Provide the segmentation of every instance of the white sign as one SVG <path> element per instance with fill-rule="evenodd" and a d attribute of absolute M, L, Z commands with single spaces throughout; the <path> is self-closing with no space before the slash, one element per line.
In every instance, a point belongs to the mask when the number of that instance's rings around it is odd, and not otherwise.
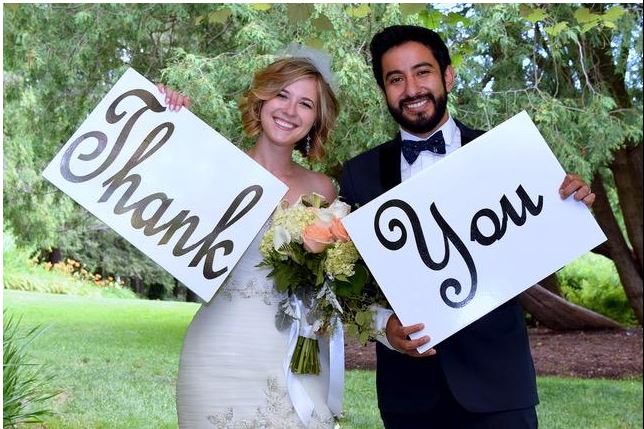
<path fill-rule="evenodd" d="M 572 198 L 562 200 L 557 192 L 566 174 L 528 115 L 522 112 L 451 154 L 444 159 L 380 196 L 343 219 L 345 227 L 403 325 L 425 323 L 425 330 L 413 335 L 412 340 L 429 334 L 432 341 L 417 350 L 425 351 L 520 293 L 579 256 L 603 242 L 606 238 L 586 206 Z"/>
<path fill-rule="evenodd" d="M 46 178 L 143 252 L 206 301 L 211 299 L 286 192 L 288 188 L 253 160 L 185 108 L 177 112 L 167 111 L 163 101 L 164 97 L 155 85 L 130 68 L 101 101 L 43 172 Z"/>

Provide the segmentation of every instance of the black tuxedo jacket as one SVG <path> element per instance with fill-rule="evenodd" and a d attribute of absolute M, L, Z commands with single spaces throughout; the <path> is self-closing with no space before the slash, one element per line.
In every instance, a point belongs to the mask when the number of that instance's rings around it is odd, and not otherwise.
<path fill-rule="evenodd" d="M 538 402 L 535 372 L 529 346 L 522 307 L 515 298 L 436 345 L 437 355 L 425 358 L 414 358 L 389 349 L 377 342 L 377 386 L 379 406 L 382 411 L 404 413 L 416 413 L 427 412 L 438 400 L 441 394 L 439 386 L 445 386 L 444 382 L 438 382 L 443 377 L 456 400 L 466 409 L 472 412 L 494 412 L 535 406 Z M 401 155 L 399 135 L 392 140 L 376 147 L 346 162 L 343 167 L 340 194 L 344 201 L 356 208 L 365 204 L 401 183 L 400 163 Z M 471 129 L 456 121 L 461 133 L 462 145 L 484 133 Z M 468 190 L 461 190 L 464 197 Z M 401 282 L 405 278 L 401 272 Z"/>

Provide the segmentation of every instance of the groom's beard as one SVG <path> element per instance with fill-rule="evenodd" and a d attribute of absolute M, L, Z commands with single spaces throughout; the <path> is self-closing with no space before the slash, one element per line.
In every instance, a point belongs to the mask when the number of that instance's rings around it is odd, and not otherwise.
<path fill-rule="evenodd" d="M 445 92 L 437 97 L 428 92 L 428 93 L 402 99 L 398 102 L 398 106 L 393 106 L 387 101 L 388 110 L 396 122 L 404 129 L 412 133 L 419 134 L 425 134 L 434 130 L 441 120 L 447 108 L 447 93 Z M 424 112 L 419 112 L 414 119 L 407 118 L 403 113 L 403 104 L 416 101 L 424 98 L 429 99 L 434 105 L 434 110 L 433 114 L 428 114 Z"/>

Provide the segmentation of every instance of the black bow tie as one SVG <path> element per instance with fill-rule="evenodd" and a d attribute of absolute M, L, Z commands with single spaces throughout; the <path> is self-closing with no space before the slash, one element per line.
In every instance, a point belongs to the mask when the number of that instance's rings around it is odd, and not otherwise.
<path fill-rule="evenodd" d="M 414 163 L 422 150 L 428 150 L 437 154 L 446 154 L 445 143 L 442 132 L 443 131 L 438 131 L 426 140 L 415 141 L 409 140 L 403 140 L 401 145 L 402 153 L 405 158 L 410 165 Z"/>

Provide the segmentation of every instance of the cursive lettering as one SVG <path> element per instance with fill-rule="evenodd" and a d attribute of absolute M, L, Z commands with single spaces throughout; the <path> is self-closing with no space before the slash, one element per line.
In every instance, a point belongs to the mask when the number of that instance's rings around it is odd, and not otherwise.
<path fill-rule="evenodd" d="M 453 301 L 447 295 L 447 291 L 451 288 L 458 297 L 462 291 L 461 283 L 456 278 L 448 278 L 441 283 L 440 290 L 440 296 L 444 303 L 453 308 L 459 308 L 468 304 L 476 294 L 477 282 L 477 272 L 473 259 L 466 246 L 444 218 L 433 202 L 430 207 L 430 213 L 443 233 L 444 256 L 441 262 L 434 262 L 428 250 L 420 222 L 416 213 L 408 203 L 398 199 L 386 201 L 377 211 L 374 221 L 375 233 L 381 244 L 390 250 L 398 250 L 405 245 L 407 238 L 407 231 L 403 222 L 395 218 L 391 219 L 388 225 L 389 231 L 393 233 L 395 229 L 400 229 L 400 238 L 395 241 L 388 240 L 382 233 L 380 229 L 380 218 L 385 211 L 393 207 L 401 209 L 410 221 L 414 236 L 418 253 L 425 266 L 434 271 L 439 271 L 446 267 L 449 262 L 450 254 L 450 243 L 453 245 L 464 261 L 470 274 L 471 285 L 469 293 L 459 301 Z"/>
<path fill-rule="evenodd" d="M 160 150 L 173 134 L 175 127 L 172 122 L 163 122 L 150 131 L 121 169 L 101 183 L 104 190 L 97 203 L 107 203 L 118 188 L 123 190 L 113 209 L 114 215 L 122 215 L 131 212 L 130 224 L 136 229 L 141 229 L 145 236 L 153 236 L 165 232 L 156 244 L 162 246 L 168 244 L 178 231 L 183 231 L 172 248 L 172 254 L 178 257 L 198 250 L 187 266 L 196 267 L 203 261 L 203 276 L 207 279 L 217 278 L 228 271 L 228 266 L 214 267 L 216 255 L 227 256 L 234 250 L 234 241 L 227 239 L 220 239 L 220 235 L 247 214 L 259 201 L 263 194 L 263 188 L 258 185 L 251 185 L 241 191 L 233 200 L 219 221 L 207 235 L 191 244 L 187 244 L 201 221 L 197 215 L 190 215 L 190 210 L 180 210 L 172 219 L 160 225 L 161 220 L 171 208 L 174 200 L 163 192 L 156 192 L 132 202 L 135 193 L 143 181 L 143 176 L 132 171 Z M 109 143 L 106 134 L 98 130 L 85 133 L 73 141 L 63 154 L 60 167 L 61 174 L 68 181 L 74 183 L 86 182 L 99 176 L 117 159 L 128 139 L 132 130 L 141 116 L 148 111 L 159 113 L 166 110 L 150 92 L 140 89 L 135 89 L 122 94 L 112 102 L 105 114 L 106 121 L 110 124 L 116 124 L 125 118 L 127 111 L 116 112 L 120 104 L 126 97 L 136 97 L 143 101 L 144 106 L 132 114 L 124 124 L 108 155 L 94 170 L 86 174 L 75 174 L 70 165 L 74 156 L 83 144 L 93 139 L 96 143 L 93 150 L 78 154 L 75 159 L 85 162 L 97 159 L 106 149 Z"/>
<path fill-rule="evenodd" d="M 527 212 L 536 217 L 541 211 L 543 207 L 543 197 L 539 194 L 537 205 L 533 203 L 529 196 L 520 184 L 516 191 L 522 203 L 520 216 L 516 211 L 506 196 L 504 194 L 500 201 L 502 213 L 502 220 L 500 221 L 493 210 L 486 208 L 479 210 L 474 216 L 471 222 L 471 241 L 475 241 L 484 246 L 488 246 L 501 239 L 504 235 L 506 231 L 508 218 L 509 217 L 515 225 L 520 226 L 524 225 L 527 219 Z M 489 236 L 485 236 L 480 230 L 478 226 L 478 220 L 484 217 L 488 218 L 492 223 L 494 227 L 494 232 Z"/>
<path fill-rule="evenodd" d="M 418 254 L 426 267 L 434 271 L 441 271 L 450 263 L 450 247 L 454 248 L 465 264 L 469 273 L 471 286 L 467 294 L 463 294 L 461 282 L 454 278 L 448 278 L 440 284 L 440 295 L 443 302 L 450 307 L 459 308 L 468 304 L 475 296 L 477 289 L 477 269 L 472 256 L 466 245 L 442 215 L 435 203 L 430 204 L 430 213 L 434 221 L 441 231 L 444 255 L 441 261 L 434 261 L 428 250 L 426 239 L 419 219 L 413 208 L 407 202 L 397 199 L 392 199 L 382 204 L 377 210 L 374 220 L 374 229 L 379 242 L 386 248 L 392 251 L 400 250 L 407 242 L 408 233 L 404 223 L 399 219 L 394 217 L 388 223 L 389 232 L 399 231 L 399 238 L 390 240 L 383 233 L 380 226 L 383 213 L 392 208 L 397 208 L 403 211 L 409 221 L 414 237 Z M 521 184 L 516 191 L 522 204 L 520 215 L 514 208 L 507 197 L 503 195 L 499 201 L 502 213 L 501 221 L 492 209 L 484 208 L 476 212 L 471 221 L 470 228 L 471 240 L 484 246 L 488 246 L 503 237 L 507 229 L 508 219 L 518 226 L 526 224 L 528 213 L 534 216 L 539 215 L 543 208 L 543 196 L 539 195 L 535 204 Z M 481 232 L 478 223 L 481 218 L 488 218 L 494 227 L 494 231 L 488 236 Z M 453 300 L 448 297 L 447 293 L 450 289 L 461 299 Z"/>

